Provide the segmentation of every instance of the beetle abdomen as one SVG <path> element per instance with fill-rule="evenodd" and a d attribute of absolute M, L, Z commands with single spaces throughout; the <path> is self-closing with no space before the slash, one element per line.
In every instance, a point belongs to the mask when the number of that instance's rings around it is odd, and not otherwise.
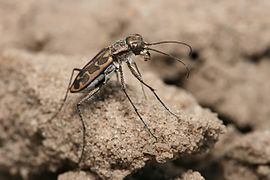
<path fill-rule="evenodd" d="M 100 77 L 106 69 L 107 67 L 113 63 L 113 59 L 111 56 L 111 52 L 109 48 L 106 48 L 101 51 L 84 67 L 82 71 L 81 70 L 75 79 L 70 89 L 70 92 L 74 93 L 79 92 L 90 86 L 95 79 L 99 79 L 102 77 Z"/>

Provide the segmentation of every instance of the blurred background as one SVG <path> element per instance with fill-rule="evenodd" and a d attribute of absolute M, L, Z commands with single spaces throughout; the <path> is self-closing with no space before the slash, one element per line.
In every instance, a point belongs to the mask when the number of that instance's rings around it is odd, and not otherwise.
<path fill-rule="evenodd" d="M 193 54 L 189 57 L 187 48 L 179 45 L 163 45 L 156 48 L 181 58 L 191 69 L 190 77 L 186 80 L 184 67 L 173 60 L 154 53 L 150 62 L 139 62 L 139 66 L 145 66 L 154 72 L 167 84 L 185 89 L 195 97 L 201 106 L 209 108 L 216 113 L 229 129 L 222 141 L 218 143 L 214 150 L 205 157 L 197 157 L 193 159 L 180 159 L 173 162 L 174 169 L 189 168 L 199 171 L 207 179 L 235 179 L 246 177 L 250 179 L 270 178 L 270 158 L 267 162 L 247 161 L 223 154 L 223 150 L 226 149 L 224 142 L 242 142 L 241 138 L 249 138 L 260 143 L 260 139 L 253 138 L 263 136 L 254 134 L 264 132 L 269 132 L 270 124 L 270 20 L 270 0 L 229 0 L 225 1 L 217 0 L 191 1 L 167 0 L 130 1 L 126 0 L 61 0 L 57 1 L 51 0 L 0 0 L 0 54 L 9 49 L 20 49 L 32 53 L 59 54 L 86 57 L 90 59 L 101 49 L 130 34 L 135 33 L 141 34 L 147 42 L 154 42 L 164 40 L 176 40 L 186 42 L 193 47 Z M 172 169 L 171 165 L 154 165 L 141 170 L 130 179 L 149 179 L 147 173 L 152 175 L 156 174 L 161 179 L 172 177 L 167 169 Z M 265 142 L 270 147 L 269 139 Z M 204 158 L 209 159 L 207 163 Z"/>

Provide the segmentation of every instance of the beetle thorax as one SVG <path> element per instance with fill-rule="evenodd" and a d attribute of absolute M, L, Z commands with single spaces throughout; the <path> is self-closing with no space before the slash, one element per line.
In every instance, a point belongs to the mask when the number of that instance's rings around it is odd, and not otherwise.
<path fill-rule="evenodd" d="M 117 41 L 112 45 L 109 47 L 111 51 L 115 58 L 116 56 L 118 60 L 120 62 L 125 62 L 133 55 L 132 50 L 131 52 L 125 40 L 120 40 L 118 41 Z"/>
<path fill-rule="evenodd" d="M 119 40 L 117 41 L 109 47 L 112 53 L 112 54 L 117 55 L 119 53 L 123 52 L 128 51 L 128 46 L 124 40 Z"/>

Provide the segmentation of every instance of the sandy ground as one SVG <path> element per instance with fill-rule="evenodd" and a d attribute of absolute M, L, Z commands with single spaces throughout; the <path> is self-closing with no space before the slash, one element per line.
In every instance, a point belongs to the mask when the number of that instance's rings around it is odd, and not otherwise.
<path fill-rule="evenodd" d="M 8 1 L 0 0 L 0 123 L 0 179 L 126 179 L 130 180 L 145 179 L 170 179 L 197 180 L 206 179 L 237 180 L 270 179 L 270 84 L 268 78 L 270 74 L 270 24 L 269 17 L 270 2 L 261 0 L 218 1 L 210 0 L 203 1 L 151 0 L 146 2 L 141 0 L 137 1 L 116 0 L 112 1 L 85 0 L 73 1 L 69 0 L 63 1 L 42 0 Z M 124 69 L 128 93 L 152 132 L 157 136 L 157 140 L 150 136 L 128 101 L 115 77 L 90 101 L 82 105 L 82 112 L 86 125 L 86 142 L 85 153 L 79 168 L 77 164 L 82 146 L 82 127 L 76 109 L 76 104 L 87 93 L 73 94 L 69 96 L 63 109 L 55 119 L 49 120 L 60 105 L 66 90 L 72 69 L 83 67 L 99 50 L 132 33 L 141 33 L 146 41 L 151 42 L 162 40 L 181 40 L 193 46 L 193 55 L 189 57 L 187 48 L 179 45 L 162 45 L 155 47 L 180 58 L 191 68 L 190 77 L 185 79 L 185 68 L 179 63 L 167 57 L 154 53 L 150 62 L 145 62 L 139 57 L 135 58 L 145 81 L 154 88 L 161 98 L 179 118 L 170 115 L 146 87 L 147 99 L 143 95 L 140 84 L 125 67 Z"/>

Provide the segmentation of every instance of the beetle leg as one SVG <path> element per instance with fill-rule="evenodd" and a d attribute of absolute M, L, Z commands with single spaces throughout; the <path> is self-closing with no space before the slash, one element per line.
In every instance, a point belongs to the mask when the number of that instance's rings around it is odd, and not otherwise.
<path fill-rule="evenodd" d="M 49 122 L 55 118 L 62 109 L 65 103 L 68 96 L 68 95 L 70 88 L 70 87 L 75 70 L 76 71 L 81 71 L 81 69 L 76 68 L 75 67 L 72 71 L 68 86 L 67 90 L 66 91 L 65 96 L 60 106 L 55 114 L 47 121 L 45 122 Z"/>
<path fill-rule="evenodd" d="M 142 76 L 138 68 L 136 63 L 135 62 L 134 60 L 133 63 L 138 74 L 141 78 L 142 80 Z M 147 99 L 146 93 L 144 89 L 143 85 L 141 82 L 141 86 L 145 99 Z"/>
<path fill-rule="evenodd" d="M 145 83 L 141 77 L 135 70 L 131 65 L 130 62 L 127 62 L 128 67 L 133 75 L 144 85 L 152 91 L 155 96 L 162 105 L 169 113 L 178 118 L 179 118 L 178 116 L 171 111 L 170 110 L 160 98 L 157 94 L 156 95 L 155 89 L 152 88 L 152 87 Z"/>
<path fill-rule="evenodd" d="M 119 70 L 121 82 L 121 86 L 123 91 L 131 104 L 135 111 L 138 116 L 148 131 L 156 140 L 158 138 L 155 136 L 154 135 L 151 131 L 147 125 L 144 121 L 137 109 L 129 96 L 126 91 L 126 85 L 125 85 L 123 73 L 121 64 L 119 64 Z"/>
<path fill-rule="evenodd" d="M 114 65 L 110 65 L 105 71 L 104 73 L 105 75 L 105 79 L 103 83 L 104 84 L 106 84 L 108 81 L 116 71 L 116 67 Z"/>
<path fill-rule="evenodd" d="M 142 80 L 142 76 L 138 68 L 136 63 L 135 62 L 132 58 L 129 58 L 128 62 L 133 65 L 134 65 L 136 70 L 138 74 L 141 78 Z M 140 82 L 141 86 L 145 99 L 147 99 L 146 92 L 145 91 L 142 82 L 141 84 Z"/>
<path fill-rule="evenodd" d="M 116 74 L 117 82 L 121 83 L 120 82 L 119 75 L 116 70 Z"/>
<path fill-rule="evenodd" d="M 85 136 L 86 129 L 85 127 L 85 123 L 83 119 L 80 107 L 83 103 L 88 101 L 91 100 L 91 99 L 96 93 L 100 91 L 101 87 L 102 86 L 98 87 L 95 91 L 91 91 L 87 96 L 80 100 L 77 104 L 77 112 L 80 118 L 82 124 L 83 130 L 83 144 L 81 153 L 80 157 L 78 161 L 78 166 L 79 166 L 82 160 L 83 156 L 86 143 Z"/>

